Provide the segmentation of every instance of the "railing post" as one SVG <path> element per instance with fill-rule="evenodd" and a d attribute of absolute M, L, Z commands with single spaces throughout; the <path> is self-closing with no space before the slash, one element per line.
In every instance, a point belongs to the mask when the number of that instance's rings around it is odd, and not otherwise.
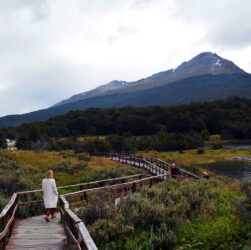
<path fill-rule="evenodd" d="M 132 192 L 136 192 L 136 183 L 134 182 L 132 186 Z"/>
<path fill-rule="evenodd" d="M 142 178 L 141 174 L 139 177 L 140 181 Z M 140 183 L 140 187 L 141 189 L 143 184 L 141 183 Z"/>
<path fill-rule="evenodd" d="M 61 219 L 61 223 L 63 220 L 63 212 L 64 208 L 63 207 L 63 203 L 61 199 L 61 196 L 60 199 L 60 213 L 61 217 L 60 215 Z"/>
<path fill-rule="evenodd" d="M 150 183 L 149 188 L 153 187 L 152 186 L 152 179 L 150 179 Z"/>
<path fill-rule="evenodd" d="M 83 189 L 83 185 L 80 185 L 80 191 L 84 190 Z M 81 194 L 80 199 L 82 202 L 83 200 L 83 196 Z"/>
<path fill-rule="evenodd" d="M 1 220 L 2 225 L 2 229 L 6 228 L 5 227 L 5 215 Z M 6 241 L 5 237 L 2 239 L 3 249 L 5 249 L 6 245 Z"/>
<path fill-rule="evenodd" d="M 88 202 L 88 197 L 87 192 L 84 192 L 84 198 L 86 202 L 87 204 Z"/>

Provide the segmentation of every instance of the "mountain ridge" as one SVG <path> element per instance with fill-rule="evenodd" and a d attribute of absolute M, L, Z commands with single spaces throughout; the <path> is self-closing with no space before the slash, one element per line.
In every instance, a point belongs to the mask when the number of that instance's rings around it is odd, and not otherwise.
<path fill-rule="evenodd" d="M 108 95 L 117 93 L 121 93 L 151 88 L 159 86 L 192 76 L 204 74 L 208 74 L 241 73 L 246 74 L 246 72 L 241 69 L 232 62 L 219 56 L 215 53 L 209 52 L 202 52 L 187 62 L 186 60 L 175 69 L 171 69 L 154 74 L 146 78 L 139 79 L 139 80 L 130 82 L 114 80 L 114 81 L 101 85 L 94 89 L 89 91 L 74 95 L 71 97 L 53 105 L 52 107 L 54 107 L 68 103 L 74 102 L 86 99 L 92 97 L 102 95 Z"/>

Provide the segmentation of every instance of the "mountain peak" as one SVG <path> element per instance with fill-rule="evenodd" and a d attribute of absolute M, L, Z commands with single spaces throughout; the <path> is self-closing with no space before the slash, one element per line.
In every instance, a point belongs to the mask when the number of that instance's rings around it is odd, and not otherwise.
<path fill-rule="evenodd" d="M 183 62 L 177 69 L 178 72 L 183 72 L 183 74 L 197 74 L 195 75 L 202 74 L 221 74 L 228 73 L 226 74 L 233 73 L 245 73 L 244 71 L 237 66 L 231 61 L 228 60 L 221 57 L 215 53 L 209 52 L 202 52 L 187 62 Z"/>

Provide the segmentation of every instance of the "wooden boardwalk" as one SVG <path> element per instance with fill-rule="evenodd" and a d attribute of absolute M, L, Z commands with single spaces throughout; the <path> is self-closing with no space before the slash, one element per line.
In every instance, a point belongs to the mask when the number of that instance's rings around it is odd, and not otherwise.
<path fill-rule="evenodd" d="M 12 249 L 29 250 L 33 249 L 40 250 L 60 250 L 65 248 L 67 244 L 67 238 L 65 234 L 63 226 L 60 222 L 60 215 L 61 214 L 57 213 L 57 218 L 50 221 L 49 223 L 44 220 L 44 215 L 32 217 L 22 220 L 17 220 L 14 227 L 11 237 L 6 248 L 8 250 Z"/>
<path fill-rule="evenodd" d="M 67 249 L 67 239 L 79 250 L 84 249 L 93 250 L 97 250 L 95 243 L 88 231 L 84 223 L 71 209 L 71 207 L 82 205 L 89 202 L 92 198 L 92 194 L 98 194 L 103 192 L 104 190 L 111 189 L 115 190 L 114 198 L 128 195 L 128 193 L 139 192 L 143 185 L 150 187 L 162 181 L 166 181 L 171 177 L 170 173 L 170 163 L 158 159 L 153 157 L 146 157 L 128 154 L 114 154 L 104 154 L 109 159 L 147 170 L 152 176 L 144 174 L 139 174 L 90 182 L 58 187 L 60 189 L 79 188 L 79 191 L 64 194 L 60 196 L 60 210 L 64 217 L 64 227 L 60 222 L 60 214 L 57 214 L 57 218 L 48 223 L 44 219 L 44 215 L 36 216 L 21 220 L 16 220 L 18 208 L 24 206 L 37 206 L 43 204 L 43 200 L 27 200 L 27 195 L 38 193 L 42 193 L 42 190 L 33 190 L 14 193 L 8 204 L 4 208 L 0 214 L 0 226 L 2 230 L 0 233 L 0 249 L 10 249 L 29 250 L 33 249 L 40 250 L 56 250 Z M 200 179 L 200 177 L 182 169 L 179 169 L 182 178 Z M 99 187 L 91 188 L 87 188 L 87 185 L 99 184 Z M 70 199 L 75 199 L 73 203 L 68 203 Z M 14 226 L 10 239 L 9 239 L 12 226 Z M 7 240 L 8 243 L 6 247 Z"/>

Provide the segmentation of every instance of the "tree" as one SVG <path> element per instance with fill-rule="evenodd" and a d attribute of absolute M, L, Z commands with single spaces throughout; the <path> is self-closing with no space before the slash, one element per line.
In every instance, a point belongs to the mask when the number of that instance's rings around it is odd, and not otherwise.
<path fill-rule="evenodd" d="M 16 143 L 16 147 L 19 149 L 27 149 L 29 144 L 27 140 L 26 136 L 22 135 L 20 136 L 19 136 Z"/>
<path fill-rule="evenodd" d="M 30 129 L 29 136 L 29 140 L 33 141 L 31 142 L 36 142 L 40 139 L 41 135 L 40 130 L 38 126 L 33 124 Z"/>
<path fill-rule="evenodd" d="M 3 133 L 0 133 L 0 148 L 2 149 L 6 149 L 7 147 L 7 143 L 4 137 Z"/>

